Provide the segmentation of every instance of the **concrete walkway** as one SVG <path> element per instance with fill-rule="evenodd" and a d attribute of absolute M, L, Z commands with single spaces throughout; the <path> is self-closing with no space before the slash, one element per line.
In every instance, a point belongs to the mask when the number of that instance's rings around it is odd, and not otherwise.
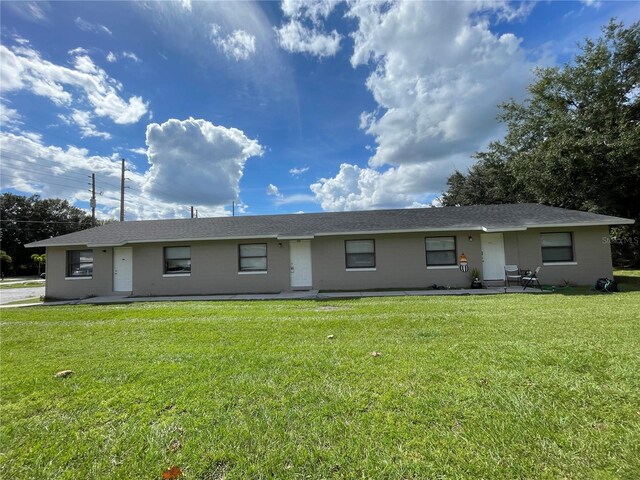
<path fill-rule="evenodd" d="M 549 292 L 542 292 L 538 289 L 529 288 L 523 291 L 521 287 L 491 287 L 476 290 L 466 289 L 436 290 L 416 290 L 348 292 L 325 292 L 321 293 L 317 290 L 301 291 L 289 291 L 272 294 L 205 295 L 183 296 L 150 296 L 142 297 L 120 296 L 104 296 L 73 300 L 59 301 L 25 305 L 12 305 L 0 306 L 2 308 L 29 306 L 77 305 L 90 304 L 94 305 L 105 304 L 121 304 L 139 302 L 195 301 L 246 301 L 269 300 L 320 300 L 377 297 L 417 296 L 466 295 L 495 295 L 509 293 L 514 294 L 521 293 L 530 294 L 551 293 Z"/>

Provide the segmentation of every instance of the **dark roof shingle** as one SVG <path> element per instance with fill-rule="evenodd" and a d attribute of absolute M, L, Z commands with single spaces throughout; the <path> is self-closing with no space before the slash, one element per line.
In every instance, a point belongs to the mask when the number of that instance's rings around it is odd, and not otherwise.
<path fill-rule="evenodd" d="M 475 230 L 496 231 L 541 226 L 613 225 L 633 223 L 633 220 L 535 204 L 502 204 L 454 207 L 298 214 L 155 220 L 117 222 L 86 230 L 31 243 L 28 247 L 85 245 L 94 246 L 114 246 L 132 243 L 193 240 L 286 237 L 360 233 L 376 233 L 406 231 Z"/>

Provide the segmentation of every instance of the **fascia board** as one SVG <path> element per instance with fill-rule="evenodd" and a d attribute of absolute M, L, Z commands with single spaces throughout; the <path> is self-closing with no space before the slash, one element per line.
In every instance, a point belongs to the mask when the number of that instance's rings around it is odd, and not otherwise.
<path fill-rule="evenodd" d="M 424 227 L 426 228 L 412 229 L 382 230 L 349 231 L 347 232 L 330 232 L 316 233 L 315 237 L 324 236 L 338 236 L 361 235 L 380 235 L 387 234 L 410 233 L 446 232 L 461 231 L 476 231 L 481 230 L 481 227 L 454 227 L 432 228 Z"/>
<path fill-rule="evenodd" d="M 548 224 L 530 224 L 525 227 L 529 229 L 534 228 L 553 228 L 557 227 L 564 228 L 599 226 L 621 225 L 622 224 L 630 225 L 635 223 L 635 221 L 631 219 L 622 219 L 622 218 L 616 221 L 585 222 L 577 223 L 570 223 Z"/>
<path fill-rule="evenodd" d="M 301 235 L 297 236 L 293 235 L 278 235 L 277 238 L 279 240 L 309 240 L 315 238 L 315 236 L 313 235 Z"/>

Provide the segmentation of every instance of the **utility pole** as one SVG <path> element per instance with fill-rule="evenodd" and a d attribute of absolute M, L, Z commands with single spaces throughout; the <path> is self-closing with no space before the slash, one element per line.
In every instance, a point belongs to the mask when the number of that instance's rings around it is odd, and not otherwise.
<path fill-rule="evenodd" d="M 96 219 L 95 215 L 96 205 L 95 179 L 95 175 L 93 172 L 91 176 L 92 181 L 91 184 L 92 188 L 91 192 L 92 194 L 90 202 L 90 204 L 92 212 L 92 226 L 95 227 L 96 225 Z"/>
<path fill-rule="evenodd" d="M 195 218 L 198 218 L 198 211 L 196 208 L 195 213 Z"/>
<path fill-rule="evenodd" d="M 121 159 L 121 186 L 120 209 L 120 221 L 123 222 L 124 220 L 124 203 L 125 181 L 125 159 Z"/>
<path fill-rule="evenodd" d="M 232 215 L 234 218 L 235 214 L 235 201 L 232 201 Z"/>
<path fill-rule="evenodd" d="M 191 206 L 191 217 L 193 220 L 194 216 L 194 208 L 195 207 Z"/>

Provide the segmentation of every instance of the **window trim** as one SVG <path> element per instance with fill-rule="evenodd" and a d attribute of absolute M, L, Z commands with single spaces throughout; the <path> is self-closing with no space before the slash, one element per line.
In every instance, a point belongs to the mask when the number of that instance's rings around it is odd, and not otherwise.
<path fill-rule="evenodd" d="M 268 244 L 265 242 L 258 243 L 250 243 L 238 244 L 238 274 L 257 273 L 266 273 L 268 270 Z M 242 258 L 265 258 L 265 269 L 245 268 L 242 267 Z M 264 245 L 265 249 L 265 255 L 257 255 L 243 256 L 241 247 L 246 246 L 252 246 L 255 245 Z"/>
<path fill-rule="evenodd" d="M 457 235 L 440 235 L 438 236 L 424 236 L 425 260 L 425 264 L 428 269 L 435 269 L 439 268 L 443 269 L 450 268 L 454 268 L 458 266 L 457 243 Z M 435 250 L 427 250 L 427 239 L 435 239 L 437 238 L 453 238 L 454 242 L 454 249 Z M 428 252 L 450 252 L 453 251 L 454 255 L 454 259 L 453 263 L 439 264 L 429 264 L 428 259 Z"/>
<path fill-rule="evenodd" d="M 574 236 L 572 231 L 564 231 L 560 232 L 540 232 L 541 258 L 543 265 L 572 265 L 577 264 L 576 259 L 575 253 L 575 249 Z M 546 260 L 544 257 L 545 250 L 562 249 L 566 249 L 570 246 L 550 247 L 546 247 L 542 245 L 542 237 L 547 234 L 569 234 L 570 241 L 571 259 L 551 260 Z"/>
<path fill-rule="evenodd" d="M 369 238 L 362 239 L 354 239 L 344 240 L 345 263 L 345 267 L 346 271 L 375 271 L 377 267 L 376 248 L 376 243 L 375 239 Z M 347 242 L 355 242 L 357 241 L 371 241 L 373 244 L 373 264 L 365 266 L 349 266 L 348 260 L 349 256 L 354 254 L 347 253 Z"/>
<path fill-rule="evenodd" d="M 91 279 L 93 276 L 94 254 L 94 249 L 76 249 L 72 250 L 66 250 L 66 272 L 65 279 Z M 88 275 L 74 275 L 71 270 L 70 254 L 73 252 L 91 252 L 91 262 L 78 262 L 78 269 L 84 264 L 92 264 L 92 273 Z"/>
<path fill-rule="evenodd" d="M 191 245 L 175 245 L 171 246 L 163 246 L 163 277 L 184 276 L 190 276 L 192 269 L 192 261 L 191 263 L 192 256 L 191 249 Z M 167 260 L 166 253 L 168 248 L 189 248 L 189 258 L 188 256 L 189 263 L 189 272 L 181 271 L 177 271 L 171 272 L 167 270 Z M 184 257 L 185 258 L 174 258 L 170 260 L 185 260 L 188 258 Z"/>

